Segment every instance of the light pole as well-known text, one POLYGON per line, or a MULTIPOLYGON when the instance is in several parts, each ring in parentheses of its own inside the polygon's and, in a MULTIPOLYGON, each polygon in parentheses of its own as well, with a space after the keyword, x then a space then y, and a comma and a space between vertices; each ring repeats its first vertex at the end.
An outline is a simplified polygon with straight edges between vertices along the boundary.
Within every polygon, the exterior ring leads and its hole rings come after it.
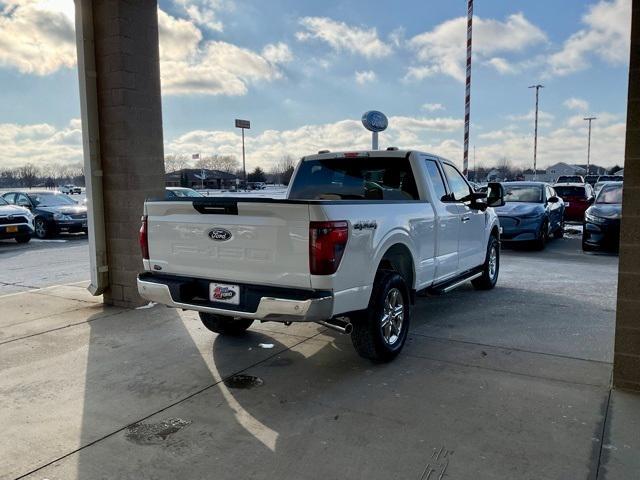
POLYGON ((587 165, 586 174, 588 175, 590 174, 589 170, 590 166, 590 149, 591 139, 592 121, 598 118, 596 117, 587 117, 583 119, 588 122, 588 142, 587 161, 587 165))
POLYGON ((469 150, 470 111, 471 66, 472 56, 472 33, 473 11, 473 0, 467 0, 467 42, 466 49, 467 53, 466 64, 465 102, 464 136, 463 170, 463 175, 468 176, 469 150))
POLYGON ((535 181, 537 178, 537 145, 538 123, 538 117, 539 95, 539 89, 545 86, 538 84, 527 87, 530 88, 535 88, 536 92, 535 110, 534 143, 534 169, 533 180, 535 181))
POLYGON ((245 191, 247 188, 247 176, 246 172, 245 153, 245 148, 244 129, 250 129, 250 120, 235 119, 235 127, 241 129, 242 133, 242 151, 243 169, 244 185, 245 191))

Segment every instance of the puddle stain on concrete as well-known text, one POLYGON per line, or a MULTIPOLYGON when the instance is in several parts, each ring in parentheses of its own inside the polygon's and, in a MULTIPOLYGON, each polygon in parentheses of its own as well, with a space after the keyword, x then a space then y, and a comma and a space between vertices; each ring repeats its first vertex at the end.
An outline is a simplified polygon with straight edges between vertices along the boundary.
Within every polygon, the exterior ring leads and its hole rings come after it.
POLYGON ((255 387, 259 387, 264 385, 264 381, 260 378, 256 376, 237 374, 239 375, 234 375, 224 380, 224 384, 229 388, 238 389, 250 389, 255 387))
POLYGON ((137 423, 127 428, 126 439, 134 443, 141 445, 155 445, 163 443, 169 436, 177 432, 192 423, 192 421, 179 418, 170 418, 157 423, 137 423))

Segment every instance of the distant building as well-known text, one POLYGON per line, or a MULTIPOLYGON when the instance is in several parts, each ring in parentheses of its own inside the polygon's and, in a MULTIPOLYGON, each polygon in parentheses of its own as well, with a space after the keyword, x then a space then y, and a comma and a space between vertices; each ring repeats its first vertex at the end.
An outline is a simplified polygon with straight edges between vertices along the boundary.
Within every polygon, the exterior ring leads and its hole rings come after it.
POLYGON ((579 175, 583 176, 586 175, 586 168, 581 167, 577 165, 573 165, 562 162, 549 166, 546 170, 549 177, 548 181, 555 181, 559 176, 568 175, 579 175))
POLYGON ((524 181, 536 181, 549 182, 548 177, 547 170, 541 169, 537 169, 534 176, 534 169, 525 169, 522 174, 524 181))
MULTIPOLYGON (((589 175, 603 175, 607 174, 607 169, 603 167, 594 164, 590 164, 589 167, 589 175)), ((583 168, 586 171, 587 164, 578 164, 575 166, 583 168)))
POLYGON ((202 169, 183 169, 168 173, 165 176, 166 187, 185 187, 198 189, 203 187, 206 189, 227 189, 236 185, 237 176, 233 174, 217 170, 202 169), (202 173, 204 173, 204 179, 202 179, 202 173))

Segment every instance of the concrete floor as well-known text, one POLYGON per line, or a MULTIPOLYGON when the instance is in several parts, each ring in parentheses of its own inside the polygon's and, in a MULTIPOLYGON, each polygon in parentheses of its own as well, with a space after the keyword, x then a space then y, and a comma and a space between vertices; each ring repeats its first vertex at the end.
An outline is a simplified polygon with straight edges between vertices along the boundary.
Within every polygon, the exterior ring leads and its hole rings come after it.
POLYGON ((27 244, 18 244, 13 240, 0 240, 0 296, 13 293, 55 285, 84 281, 90 279, 89 268, 88 239, 85 234, 62 234, 51 239, 41 240, 34 238, 27 244))
POLYGON ((45 479, 223 479, 252 478, 261 479, 396 478, 417 479, 633 479, 640 470, 640 396, 610 391, 617 257, 581 254, 576 238, 553 242, 545 252, 504 251, 500 285, 490 293, 464 288, 442 297, 420 298, 416 306, 409 341, 402 355, 390 365, 374 365, 356 356, 347 337, 336 336, 314 325, 257 324, 241 339, 220 338, 204 329, 193 313, 157 307, 132 311, 102 307, 77 284, 0 297, 0 421, 5 429, 0 441, 0 478, 45 479))

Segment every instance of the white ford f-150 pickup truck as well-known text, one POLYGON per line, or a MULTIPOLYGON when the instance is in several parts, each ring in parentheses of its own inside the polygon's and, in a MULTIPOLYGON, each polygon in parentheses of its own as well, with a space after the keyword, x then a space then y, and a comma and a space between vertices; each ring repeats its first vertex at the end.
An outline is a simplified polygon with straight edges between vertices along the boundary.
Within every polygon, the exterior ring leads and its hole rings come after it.
POLYGON ((498 280, 500 252, 500 226, 492 207, 504 205, 502 185, 490 184, 487 193, 476 193, 452 162, 427 153, 389 149, 385 151, 325 152, 302 158, 295 171, 284 199, 229 197, 146 200, 140 236, 145 272, 138 276, 138 290, 143 298, 168 306, 198 311, 205 327, 220 334, 241 334, 256 320, 284 322, 315 322, 350 335, 359 355, 378 361, 390 361, 401 351, 407 335, 415 292, 426 290, 442 294, 470 280, 477 289, 492 289, 498 280))

